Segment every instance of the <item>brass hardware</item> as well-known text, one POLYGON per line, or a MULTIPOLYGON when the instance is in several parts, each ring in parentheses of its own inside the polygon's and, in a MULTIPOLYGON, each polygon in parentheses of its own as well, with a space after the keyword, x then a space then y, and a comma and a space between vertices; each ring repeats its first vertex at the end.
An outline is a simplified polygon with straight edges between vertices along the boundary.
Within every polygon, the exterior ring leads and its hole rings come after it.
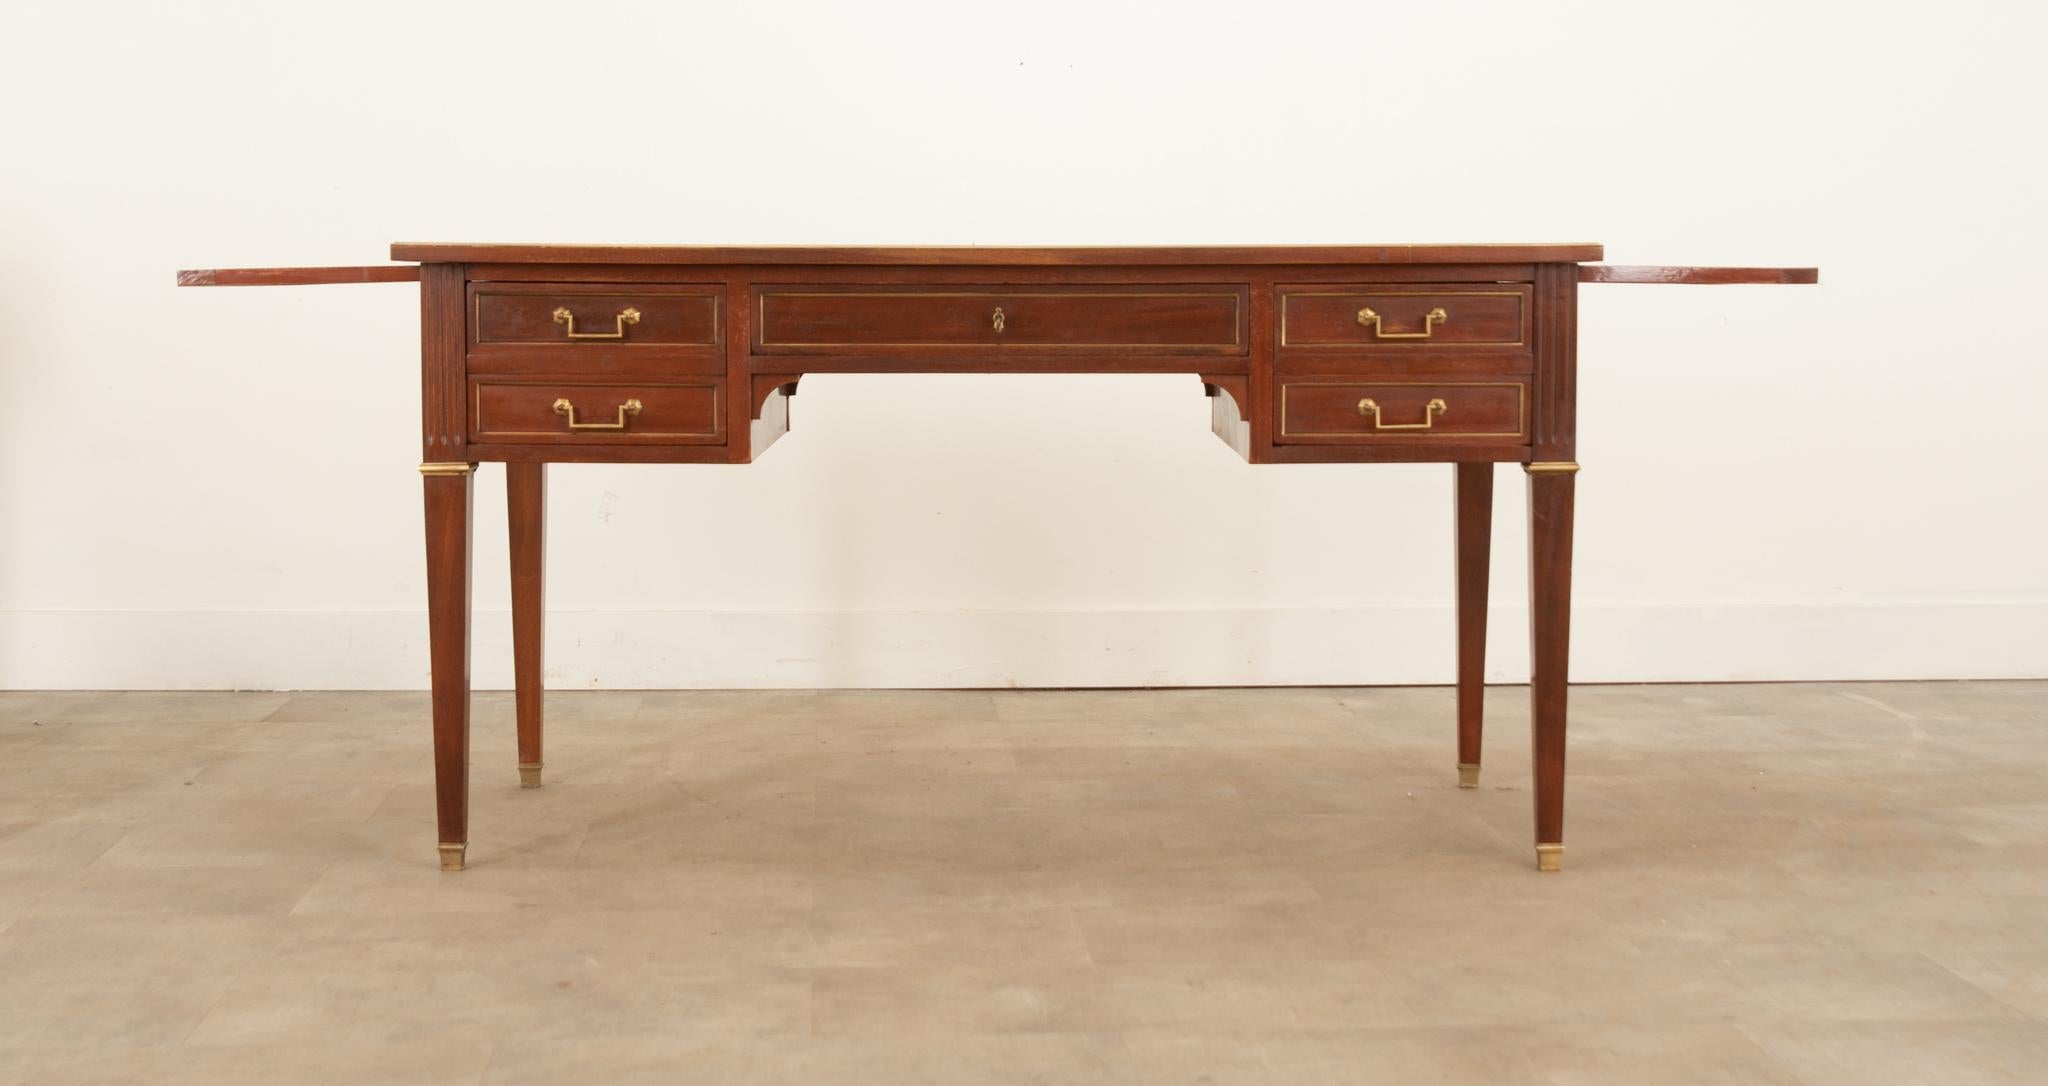
POLYGON ((521 763, 518 767, 522 788, 541 788, 541 775, 544 763, 521 763))
POLYGON ((992 317, 992 321, 993 331, 997 334, 1002 334, 1004 330, 1006 318, 1002 307, 998 305, 994 310, 992 317))
POLYGON ((636 398, 628 399, 618 407, 616 421, 604 423, 578 422, 576 416, 576 408, 567 398, 558 398, 553 405, 554 412, 565 417, 569 428, 573 431, 609 431, 626 429, 629 415, 637 416, 643 408, 641 401, 636 398))
POLYGON ((440 843, 437 847, 439 852, 441 869, 445 871, 458 871, 464 869, 466 856, 466 843, 440 843))
POLYGON ((578 332, 575 327, 575 316, 567 307, 557 307, 552 314, 554 322, 566 325, 566 337, 573 340, 624 339, 626 334, 626 325, 639 323, 642 314, 636 308, 628 307, 615 316, 615 331, 604 333, 578 332))
POLYGON ((474 465, 464 462, 430 462, 420 464, 418 470, 422 475, 431 476, 456 476, 470 474, 473 469, 474 465))
POLYGON ((1372 308, 1361 308, 1357 315, 1358 323, 1370 328, 1377 339, 1427 339, 1432 336, 1436 325, 1447 322, 1447 311, 1440 306, 1430 310, 1424 317, 1424 329, 1419 332, 1405 332, 1391 333, 1384 330, 1381 316, 1372 308))
POLYGON ((1480 765, 1476 763, 1461 763, 1457 766, 1459 777, 1459 788, 1464 789, 1476 789, 1478 785, 1480 765))
POLYGON ((1580 465, 1575 462, 1532 462, 1525 465, 1525 471, 1530 474, 1551 473, 1573 474, 1580 470, 1580 465))
POLYGON ((1540 872, 1561 872, 1563 849, 1563 844, 1539 844, 1535 846, 1537 854, 1538 867, 1540 872))
POLYGON ((1433 398, 1425 404, 1424 420, 1419 423, 1387 424, 1382 421, 1380 407, 1374 399, 1366 398, 1359 401, 1357 410, 1362 416, 1370 413, 1374 430, 1431 430, 1436 417, 1447 413, 1447 405, 1442 398, 1433 398))

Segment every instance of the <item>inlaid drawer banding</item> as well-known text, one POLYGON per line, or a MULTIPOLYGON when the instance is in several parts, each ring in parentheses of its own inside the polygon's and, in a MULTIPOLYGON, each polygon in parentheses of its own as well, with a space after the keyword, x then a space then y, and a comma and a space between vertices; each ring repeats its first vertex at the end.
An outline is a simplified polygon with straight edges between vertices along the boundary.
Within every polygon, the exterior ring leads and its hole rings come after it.
POLYGON ((715 287, 639 287, 623 284, 484 283, 476 285, 472 293, 470 341, 474 347, 549 346, 589 351, 605 348, 712 348, 720 345, 721 292, 715 287))
POLYGON ((471 427, 474 441, 525 444, 718 444, 725 440, 720 382, 714 380, 629 382, 479 377, 472 378, 471 427))
POLYGON ((1413 287, 1329 286, 1280 287, 1280 350, 1421 350, 1451 347, 1523 349, 1527 343, 1528 288, 1507 284, 1486 289, 1422 286, 1413 287))
POLYGON ((1526 384, 1519 381, 1481 382, 1406 382, 1361 380, 1285 380, 1279 385, 1279 440, 1456 442, 1462 440, 1496 444, 1524 439, 1527 431, 1526 384))

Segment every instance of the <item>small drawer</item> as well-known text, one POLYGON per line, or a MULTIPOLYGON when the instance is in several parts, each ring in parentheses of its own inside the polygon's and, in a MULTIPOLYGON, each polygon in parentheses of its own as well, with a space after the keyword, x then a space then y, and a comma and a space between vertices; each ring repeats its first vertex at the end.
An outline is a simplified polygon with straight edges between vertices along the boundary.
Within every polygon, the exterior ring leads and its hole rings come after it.
POLYGON ((1526 345, 1530 287, 1516 283, 1455 286, 1305 286, 1280 288, 1280 350, 1355 350, 1457 348, 1522 348, 1526 345))
POLYGON ((763 354, 858 352, 881 348, 1105 350, 1177 354, 1242 354, 1246 352, 1245 318, 1248 290, 1241 286, 1134 285, 1070 288, 944 287, 878 290, 781 286, 757 290, 756 351, 763 354))
POLYGON ((473 345, 561 346, 582 349, 652 347, 717 347, 721 341, 721 291, 715 287, 640 287, 611 284, 486 283, 472 284, 471 339, 473 345))
POLYGON ((1289 380, 1280 385, 1278 442, 1285 443, 1406 443, 1473 442, 1492 444, 1519 444, 1527 438, 1526 384, 1518 381, 1484 382, 1405 382, 1289 380))
POLYGON ((480 443, 625 445, 638 444, 721 444, 724 440, 722 400, 719 382, 596 382, 573 380, 472 378, 471 440, 480 443))

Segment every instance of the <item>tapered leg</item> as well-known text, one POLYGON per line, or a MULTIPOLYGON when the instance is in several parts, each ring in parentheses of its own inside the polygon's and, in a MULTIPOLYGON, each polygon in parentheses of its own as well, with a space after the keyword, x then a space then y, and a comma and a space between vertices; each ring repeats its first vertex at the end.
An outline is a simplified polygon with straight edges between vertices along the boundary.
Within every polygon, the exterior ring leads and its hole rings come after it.
POLYGON ((1561 870, 1564 792, 1574 486, 1576 465, 1532 464, 1528 474, 1531 535, 1532 739, 1535 811, 1535 837, 1539 870, 1561 870))
POLYGON ((516 462, 507 464, 512 620, 518 760, 522 788, 539 788, 542 774, 545 509, 545 463, 516 462))
POLYGON ((1460 463, 1455 466, 1455 526, 1457 614, 1457 702, 1459 787, 1477 788, 1481 760, 1485 659, 1494 466, 1489 463, 1460 463))
POLYGON ((433 724, 439 853, 443 870, 460 870, 465 863, 468 807, 471 487, 471 465, 423 463, 433 724))

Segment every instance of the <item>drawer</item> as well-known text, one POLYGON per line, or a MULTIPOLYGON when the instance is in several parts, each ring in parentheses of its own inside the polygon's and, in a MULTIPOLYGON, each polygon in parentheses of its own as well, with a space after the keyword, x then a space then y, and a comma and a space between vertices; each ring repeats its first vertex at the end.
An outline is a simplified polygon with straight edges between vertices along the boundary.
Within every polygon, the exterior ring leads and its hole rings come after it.
POLYGON ((1282 443, 1405 443, 1472 442, 1491 444, 1521 444, 1527 439, 1526 384, 1518 381, 1478 382, 1409 382, 1288 380, 1280 383, 1278 441, 1282 443))
POLYGON ((1242 286, 1135 285, 1064 288, 947 287, 866 290, 849 288, 773 287, 756 290, 755 351, 762 354, 859 352, 880 348, 1103 350, 1179 354, 1234 355, 1246 353, 1245 317, 1249 290, 1242 286))
POLYGON ((1284 286, 1280 288, 1280 350, 1421 350, 1451 348, 1523 348, 1528 341, 1527 327, 1531 287, 1518 284, 1479 284, 1435 286, 1420 284, 1396 286, 1284 286))
POLYGON ((719 381, 633 382, 595 382, 583 380, 501 379, 484 377, 471 379, 471 440, 480 443, 627 445, 634 444, 719 444, 724 442, 723 414, 719 381))
POLYGON ((603 348, 672 347, 716 348, 721 342, 721 290, 711 286, 631 286, 611 284, 541 284, 485 282, 471 285, 471 341, 474 346, 509 345, 548 345, 594 351, 603 348))

